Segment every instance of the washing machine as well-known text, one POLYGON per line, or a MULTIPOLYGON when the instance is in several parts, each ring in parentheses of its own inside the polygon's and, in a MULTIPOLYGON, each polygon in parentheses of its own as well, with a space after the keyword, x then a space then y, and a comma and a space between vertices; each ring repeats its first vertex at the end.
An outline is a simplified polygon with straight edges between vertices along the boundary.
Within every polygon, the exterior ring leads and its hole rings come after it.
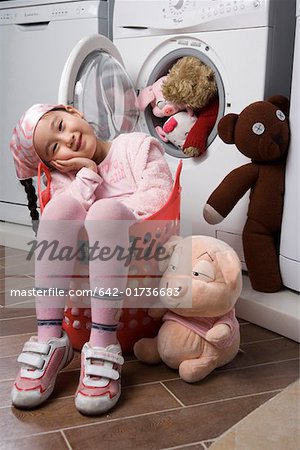
POLYGON ((299 178, 300 160, 300 130, 299 126, 300 108, 300 1, 297 0, 297 17, 294 56, 293 72, 291 96, 290 115, 291 139, 287 160, 285 188, 285 198, 282 225, 280 252, 280 266, 284 284, 288 287, 300 293, 300 237, 299 233, 300 221, 300 182, 299 178))
MULTIPOLYGON (((183 235, 196 234, 212 235, 225 241, 235 248, 244 264, 241 235, 245 220, 248 203, 248 195, 239 201, 235 208, 223 222, 215 226, 209 225, 204 221, 202 213, 203 207, 210 194, 220 182, 232 169, 249 161, 238 152, 234 145, 225 145, 217 135, 217 123, 223 115, 233 112, 238 113, 251 102, 264 99, 273 94, 282 94, 289 97, 292 68, 295 16, 295 0, 157 0, 150 1, 116 0, 114 7, 113 30, 113 41, 122 56, 125 66, 138 92, 146 86, 152 84, 160 77, 167 74, 172 65, 181 57, 191 55, 195 56, 204 62, 214 70, 218 87, 219 109, 217 121, 208 139, 208 147, 205 155, 198 158, 187 158, 171 144, 165 144, 166 157, 174 173, 179 159, 183 159, 181 231, 183 235)), ((160 125, 159 120, 153 116, 149 107, 140 116, 138 124, 140 130, 156 135, 155 126, 160 125)))
POLYGON ((113 1, 107 0, 80 1, 72 0, 13 0, 0 2, 0 103, 1 107, 0 122, 0 148, 1 154, 0 177, 0 220, 4 221, 30 225, 30 218, 27 206, 27 201, 24 189, 16 178, 12 157, 9 148, 9 143, 14 126, 22 113, 34 103, 57 103, 58 93, 62 71, 66 61, 72 49, 78 41, 86 35, 99 34, 108 37, 112 36, 113 1))

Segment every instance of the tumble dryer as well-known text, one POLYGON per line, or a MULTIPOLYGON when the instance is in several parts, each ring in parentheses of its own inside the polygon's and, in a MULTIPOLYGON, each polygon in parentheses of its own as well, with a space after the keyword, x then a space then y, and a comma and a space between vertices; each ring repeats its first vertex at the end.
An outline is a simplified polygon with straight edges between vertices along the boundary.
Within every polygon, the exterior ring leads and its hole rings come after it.
MULTIPOLYGON (((250 103, 278 93, 289 96, 292 66, 295 12, 295 0, 265 0, 159 0, 150 1, 116 0, 114 5, 113 40, 121 54, 126 68, 138 91, 151 84, 167 73, 174 63, 183 56, 194 55, 213 69, 217 80, 219 100, 219 111, 216 124, 208 139, 208 148, 205 155, 198 158, 187 158, 171 144, 164 144, 169 165, 174 172, 179 158, 183 158, 182 183, 182 201, 181 230, 184 235, 193 234, 204 234, 213 235, 226 241, 236 249, 243 263, 243 255, 241 233, 245 222, 248 200, 245 196, 224 221, 216 226, 208 225, 202 215, 202 209, 210 194, 223 178, 227 174, 234 168, 249 161, 239 153, 235 147, 224 144, 217 135, 217 122, 224 115, 231 112, 239 112, 250 103)), ((140 114, 139 125, 141 130, 156 135, 155 128, 159 120, 153 116, 150 107, 140 114)))
POLYGON ((1 154, 0 177, 0 220, 4 221, 30 225, 27 201, 24 189, 16 179, 13 163, 9 148, 9 143, 14 126, 22 113, 34 103, 57 103, 59 85, 63 68, 69 54, 76 43, 86 35, 95 34, 100 34, 108 37, 112 37, 112 22, 113 0, 89 0, 85 1, 71 0, 12 0, 0 2, 0 104, 1 108, 0 121, 0 148, 1 154))

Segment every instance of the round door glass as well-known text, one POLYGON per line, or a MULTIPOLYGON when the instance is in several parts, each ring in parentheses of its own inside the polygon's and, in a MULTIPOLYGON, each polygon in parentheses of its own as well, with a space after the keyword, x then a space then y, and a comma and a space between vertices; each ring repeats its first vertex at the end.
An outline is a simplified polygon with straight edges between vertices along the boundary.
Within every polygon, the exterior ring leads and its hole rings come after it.
POLYGON ((129 78, 121 64, 113 57, 109 54, 102 51, 95 51, 87 56, 83 62, 78 73, 75 85, 74 100, 74 107, 83 113, 85 118, 93 127, 98 138, 106 141, 111 140, 120 134, 133 131, 137 122, 139 112, 138 111, 135 91, 129 78))

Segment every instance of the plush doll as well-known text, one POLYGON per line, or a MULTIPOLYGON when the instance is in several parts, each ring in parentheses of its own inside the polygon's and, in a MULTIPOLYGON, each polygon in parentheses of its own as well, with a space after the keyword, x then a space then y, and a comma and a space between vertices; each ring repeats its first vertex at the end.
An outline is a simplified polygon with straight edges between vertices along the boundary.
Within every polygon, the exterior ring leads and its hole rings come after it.
POLYGON ((202 236, 191 236, 185 238, 173 237, 165 245, 168 257, 163 259, 160 264, 163 272, 159 288, 162 302, 167 309, 149 309, 149 314, 153 317, 163 316, 163 323, 156 338, 152 339, 142 339, 135 344, 134 353, 139 360, 151 364, 159 363, 161 360, 173 369, 179 369, 179 375, 185 382, 197 382, 205 377, 216 368, 230 362, 238 353, 240 341, 239 326, 235 315, 234 306, 241 292, 242 286, 241 265, 238 257, 232 248, 224 242, 212 237, 202 236))
POLYGON ((196 116, 185 111, 180 111, 182 112, 178 112, 169 118, 162 127, 158 126, 155 128, 158 134, 163 141, 166 142, 170 141, 173 145, 181 149, 182 149, 184 143, 187 135, 192 127, 195 123, 197 119, 196 116))
POLYGON ((198 118, 188 135, 183 147, 183 152, 189 156, 198 156, 204 153, 207 147, 207 139, 213 128, 217 118, 219 106, 217 91, 217 86, 213 70, 196 57, 188 56, 180 59, 174 64, 166 78, 164 80, 161 88, 163 97, 167 100, 175 104, 183 105, 186 109, 190 108, 194 111, 198 118))
POLYGON ((149 104, 152 108, 152 113, 157 117, 161 118, 171 116, 177 112, 185 109, 185 107, 175 103, 167 101, 164 97, 162 93, 162 85, 167 77, 165 76, 160 78, 152 85, 142 89, 138 96, 137 101, 138 107, 140 111, 144 111, 149 104))
POLYGON ((247 220, 243 230, 243 247, 250 281, 254 290, 265 292, 277 292, 282 286, 282 282, 279 265, 279 243, 283 208, 285 165, 290 136, 288 118, 289 102, 284 96, 274 96, 265 101, 260 101, 250 104, 239 114, 229 114, 222 118, 218 126, 218 132, 221 139, 228 144, 235 144, 238 150, 247 157, 251 158, 251 162, 235 169, 229 173, 210 196, 204 208, 204 219, 211 224, 217 224, 227 216, 242 196, 250 189, 250 199, 247 216, 247 220))

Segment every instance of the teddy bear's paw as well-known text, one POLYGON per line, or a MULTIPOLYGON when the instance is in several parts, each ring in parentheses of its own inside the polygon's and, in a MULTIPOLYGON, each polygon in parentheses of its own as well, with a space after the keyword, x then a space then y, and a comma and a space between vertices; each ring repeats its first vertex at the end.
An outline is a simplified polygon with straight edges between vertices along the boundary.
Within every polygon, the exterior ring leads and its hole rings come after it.
POLYGON ((149 364, 157 364, 162 361, 158 352, 157 343, 157 338, 144 338, 136 342, 133 349, 134 353, 134 354, 139 361, 149 364))
POLYGON ((204 219, 205 219, 207 223, 214 225, 220 223, 223 219, 224 221, 224 217, 215 210, 212 206, 207 203, 204 207, 203 212, 204 219))
POLYGON ((197 157, 201 155, 201 153, 199 149, 195 147, 188 147, 183 149, 183 153, 187 156, 192 157, 197 157))

